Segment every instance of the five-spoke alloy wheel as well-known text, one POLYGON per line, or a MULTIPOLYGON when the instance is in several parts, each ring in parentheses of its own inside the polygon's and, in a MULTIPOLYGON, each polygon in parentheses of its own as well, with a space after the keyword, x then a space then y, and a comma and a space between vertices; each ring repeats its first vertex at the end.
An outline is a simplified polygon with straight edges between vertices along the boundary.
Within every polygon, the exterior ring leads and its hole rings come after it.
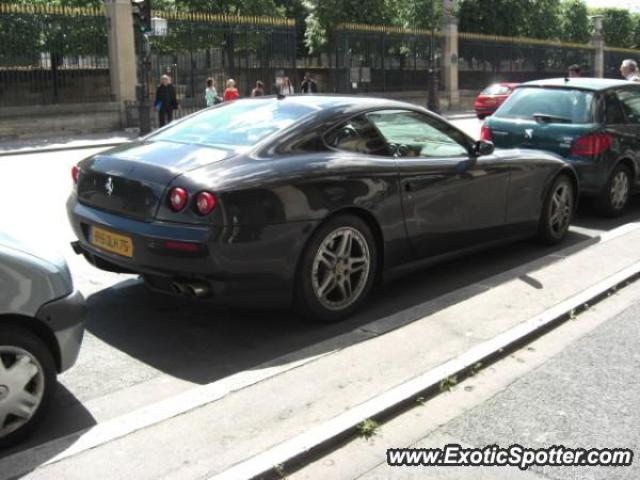
POLYGON ((375 277, 377 261, 376 245, 372 234, 367 224, 359 217, 352 215, 340 215, 330 219, 322 225, 314 235, 303 256, 299 271, 298 286, 296 296, 296 303, 301 313, 319 320, 328 322, 340 320, 354 311, 368 293, 375 277))

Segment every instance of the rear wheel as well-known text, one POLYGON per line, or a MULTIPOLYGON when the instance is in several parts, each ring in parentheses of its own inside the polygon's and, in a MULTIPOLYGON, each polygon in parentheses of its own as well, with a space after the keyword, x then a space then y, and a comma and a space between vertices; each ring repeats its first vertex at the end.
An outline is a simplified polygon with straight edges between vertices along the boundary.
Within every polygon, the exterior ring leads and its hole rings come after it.
POLYGON ((625 165, 620 164, 613 171, 604 189, 601 193, 595 200, 595 205, 599 212, 608 217, 615 217, 622 213, 628 203, 632 182, 631 170, 625 165))
POLYGON ((576 195, 574 185, 571 179, 566 175, 562 174, 556 178, 548 192, 544 202, 538 230, 538 238, 541 242, 551 245, 561 242, 565 237, 568 231, 574 213, 576 195))
POLYGON ((312 238, 302 258, 297 280, 296 305, 298 311, 304 315, 325 322, 334 322, 346 317, 358 308, 367 296, 372 286, 376 274, 377 258, 376 244, 370 229, 362 219, 353 215, 340 215, 329 220, 319 228, 312 238))
POLYGON ((55 364, 51 352, 40 338, 26 329, 12 325, 0 326, 0 447, 7 447, 13 445, 28 436, 35 429, 45 416, 53 396, 56 380, 55 364))
POLYGON ((479 120, 484 120, 487 116, 487 114, 481 114, 480 113, 476 114, 476 115, 479 120))

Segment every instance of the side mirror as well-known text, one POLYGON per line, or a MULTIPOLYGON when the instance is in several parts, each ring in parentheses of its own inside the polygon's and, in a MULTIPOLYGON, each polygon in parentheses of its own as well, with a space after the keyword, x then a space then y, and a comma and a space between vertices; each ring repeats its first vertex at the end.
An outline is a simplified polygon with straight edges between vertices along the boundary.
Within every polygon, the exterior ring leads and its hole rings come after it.
POLYGON ((473 150, 476 156, 482 156, 489 155, 493 153, 495 148, 493 143, 489 141, 483 140, 478 140, 475 144, 473 150))

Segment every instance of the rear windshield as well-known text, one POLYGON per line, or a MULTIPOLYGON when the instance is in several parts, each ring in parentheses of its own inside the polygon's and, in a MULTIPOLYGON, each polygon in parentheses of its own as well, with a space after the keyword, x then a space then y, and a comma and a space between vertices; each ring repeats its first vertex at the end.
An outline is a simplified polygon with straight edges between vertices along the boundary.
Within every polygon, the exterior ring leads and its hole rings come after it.
POLYGON ((486 88, 481 92, 481 95, 504 95, 508 94, 510 90, 508 86, 506 86, 498 84, 493 84, 486 88))
POLYGON ((559 89, 531 87, 516 89, 494 115, 498 117, 532 119, 537 115, 548 116, 549 121, 578 124, 593 123, 593 93, 585 91, 569 89, 559 89))
POLYGON ((318 109, 315 105, 302 103, 293 98, 284 100, 269 99, 261 100, 249 100, 239 101, 206 110, 174 125, 150 137, 149 140, 161 140, 212 146, 222 146, 249 147, 254 145, 264 138, 274 133, 285 129, 298 121, 303 117, 318 109))

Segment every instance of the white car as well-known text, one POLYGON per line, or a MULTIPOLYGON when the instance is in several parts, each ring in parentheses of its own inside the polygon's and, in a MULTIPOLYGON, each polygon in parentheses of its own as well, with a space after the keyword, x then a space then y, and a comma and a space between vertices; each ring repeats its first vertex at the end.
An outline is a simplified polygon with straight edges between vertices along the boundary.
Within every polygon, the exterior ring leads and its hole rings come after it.
POLYGON ((74 289, 72 279, 65 260, 58 255, 43 252, 15 239, 0 231, 0 448, 13 445, 31 433, 44 417, 53 397, 57 374, 71 367, 77 359, 83 336, 86 305, 82 294, 74 289))

